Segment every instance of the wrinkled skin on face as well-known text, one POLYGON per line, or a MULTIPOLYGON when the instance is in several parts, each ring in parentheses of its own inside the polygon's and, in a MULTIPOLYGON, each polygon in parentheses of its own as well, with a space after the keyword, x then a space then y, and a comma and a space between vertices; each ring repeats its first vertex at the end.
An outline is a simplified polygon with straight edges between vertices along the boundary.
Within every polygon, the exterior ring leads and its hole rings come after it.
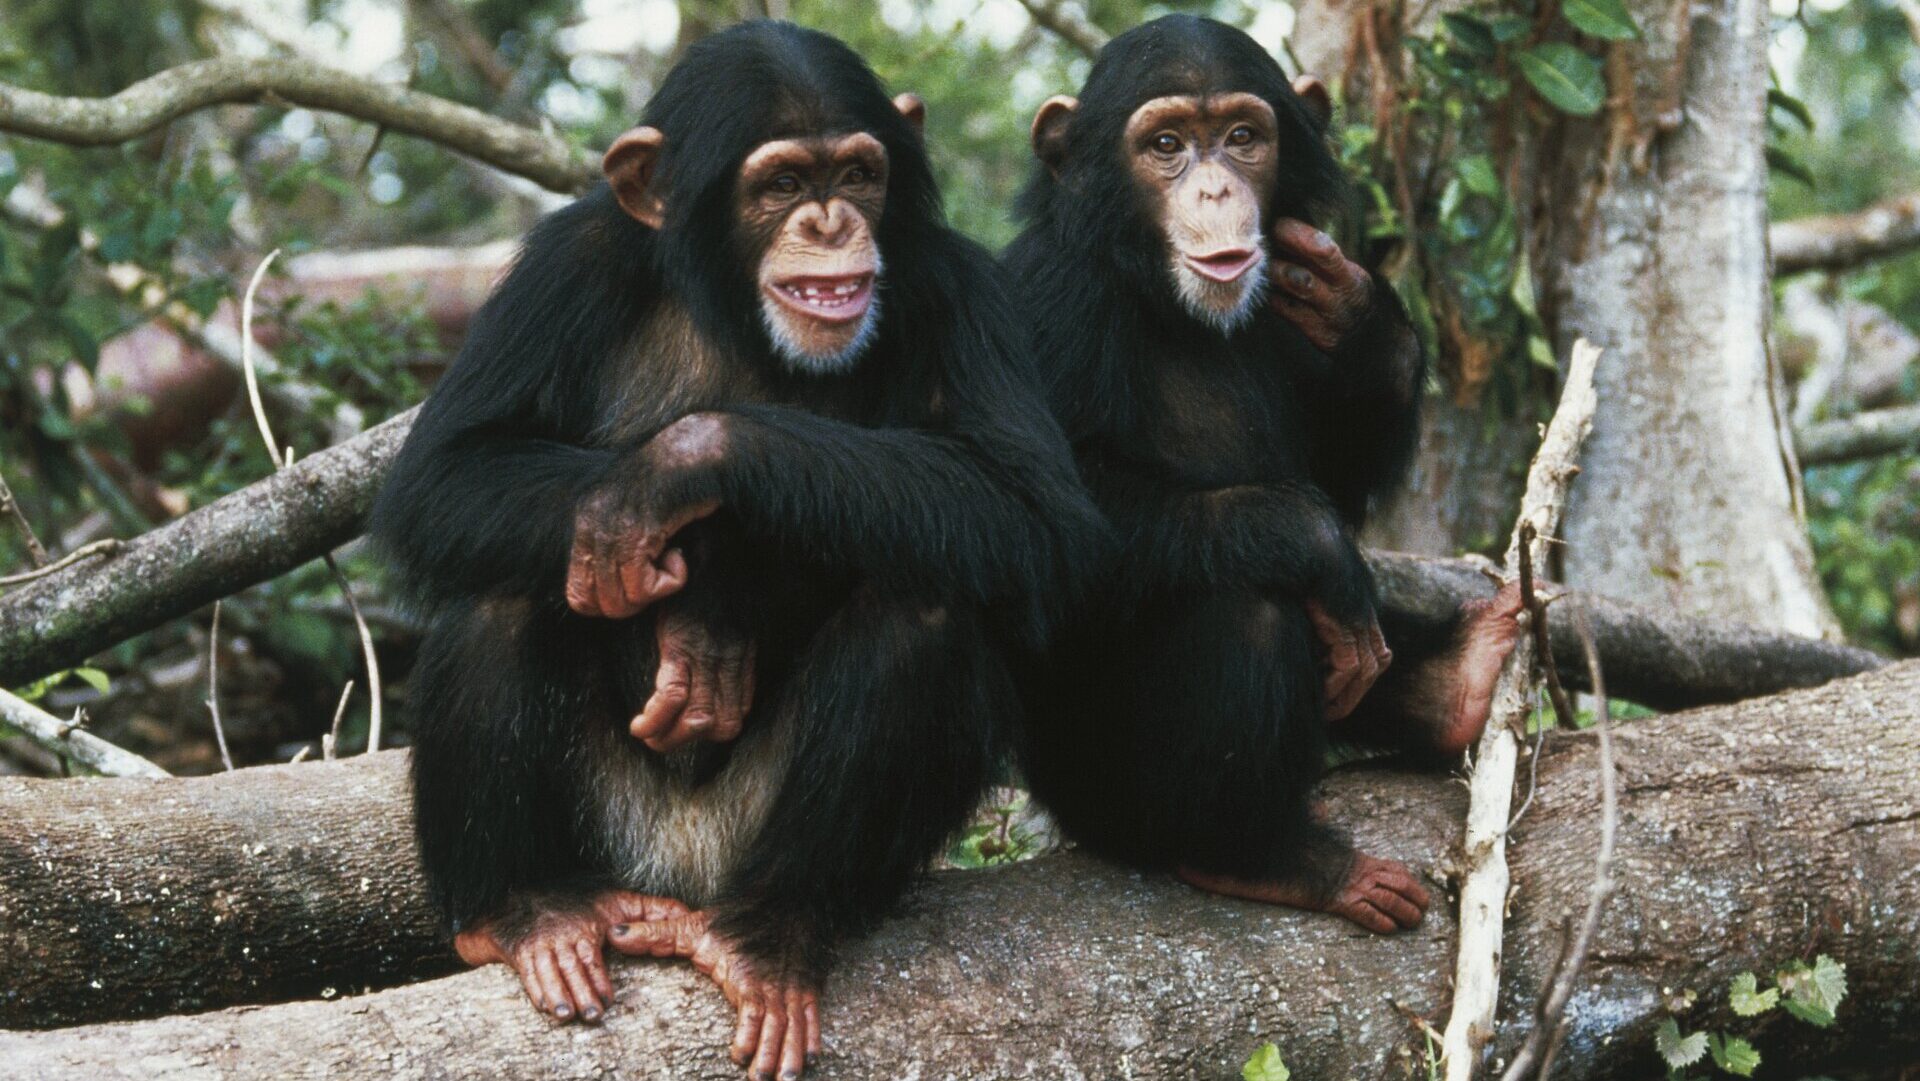
POLYGON ((863 132, 843 136, 769 142, 756 149, 743 163, 736 191, 740 241, 755 265, 764 323, 776 348, 789 363, 804 370, 839 371, 856 360, 873 336, 878 316, 876 290, 883 267, 874 233, 886 200, 887 153, 879 140, 863 132))
POLYGON ((1137 108, 1123 134, 1128 166, 1136 182, 1149 194, 1168 245, 1169 271, 1182 302, 1195 317, 1227 331, 1247 320, 1264 291, 1268 248, 1262 228, 1276 176, 1278 126, 1272 106, 1254 94, 1237 92, 1200 97, 1184 95, 1155 98, 1137 108))

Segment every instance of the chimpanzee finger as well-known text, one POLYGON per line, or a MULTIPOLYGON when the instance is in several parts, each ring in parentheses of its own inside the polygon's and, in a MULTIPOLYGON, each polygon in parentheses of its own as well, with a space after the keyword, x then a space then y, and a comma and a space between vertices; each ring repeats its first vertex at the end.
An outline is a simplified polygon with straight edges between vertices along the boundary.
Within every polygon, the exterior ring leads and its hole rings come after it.
POLYGON ((1330 707, 1341 702, 1357 671, 1357 652, 1351 636, 1341 630, 1329 645, 1328 663, 1330 667, 1327 675, 1325 694, 1330 707))
POLYGON ((1273 268, 1272 280, 1285 294, 1316 307, 1324 302, 1328 294, 1326 286, 1316 278, 1310 270, 1298 264, 1284 261, 1275 261, 1273 268))
POLYGON ((1423 910, 1430 904, 1431 894, 1412 872, 1397 866, 1394 870, 1380 874, 1379 881, 1385 886, 1423 910))
POLYGON ((705 921, 697 912, 684 915, 633 923, 618 924, 611 929, 609 939, 613 948, 630 955, 641 956, 693 958, 697 938, 705 929, 705 921))
POLYGON ((538 1011, 544 1014, 548 1009, 548 1002, 530 959, 526 963, 511 966, 522 983, 523 989, 529 1000, 538 1011))
POLYGON ((1369 630, 1369 643, 1377 662, 1380 674, 1384 674, 1391 665, 1393 658, 1392 650, 1385 643, 1382 631, 1378 623, 1374 621, 1369 630))
POLYGON ((608 618, 621 618, 632 613, 619 580, 619 562, 616 549, 618 542, 603 532, 596 536, 594 551, 596 599, 602 615, 608 618))
POLYGON ((823 1043, 817 998, 813 993, 809 993, 804 1010, 807 1027, 807 1052, 809 1060, 823 1053, 823 1043))
POLYGON ((575 943, 575 952, 579 957, 597 995, 610 1006, 613 998, 613 990, 603 951, 599 945, 583 939, 575 943))
POLYGON ((640 713, 630 724, 630 734, 651 746, 668 731, 680 715, 688 699, 690 678, 687 657, 677 652, 663 652, 656 674, 655 689, 640 713))
POLYGON ((570 1021, 574 1014, 574 1005, 551 948, 543 942, 533 949, 533 966, 537 975, 551 1015, 562 1021, 570 1021))
POLYGON ((1382 883, 1371 886, 1366 893, 1368 903, 1388 916, 1399 928, 1408 928, 1419 925, 1424 910, 1382 883))
POLYGON ((779 1062, 779 1077, 784 1081, 798 1078, 805 1068, 808 1039, 805 1011, 805 993, 797 989, 788 989, 785 994, 786 1030, 779 1062))
POLYGON ((1338 245, 1328 234, 1301 220, 1287 218, 1277 222, 1273 231, 1276 242, 1283 250, 1311 269, 1316 276, 1324 279, 1337 291, 1351 287, 1364 272, 1348 259, 1338 245))
POLYGON ((780 1059, 786 1027, 786 1015, 779 1000, 775 998, 765 1011, 752 1064, 749 1068, 749 1075, 757 1081, 773 1081, 780 1059))
POLYGON ((687 702, 674 723, 658 738, 648 742, 654 749, 663 753, 673 750, 702 738, 713 726, 715 715, 716 674, 708 661, 702 660, 692 665, 687 702))
POLYGON ((723 742, 737 738, 743 728, 745 715, 751 707, 753 688, 753 650, 750 645, 744 649, 734 651, 721 661, 715 707, 715 727, 708 737, 713 740, 723 742))
POLYGON ((743 998, 738 1007, 736 1029, 730 1048, 730 1058, 737 1064, 744 1066, 751 1060, 757 1048, 765 1008, 757 996, 749 995, 743 998))
POLYGON ((639 610, 679 591, 688 583, 689 570, 685 555, 679 548, 673 548, 666 551, 651 567, 643 597, 638 603, 639 610))
POLYGON ((577 613, 584 616, 594 617, 600 614, 598 601, 591 535, 587 530, 576 533, 570 556, 565 592, 568 605, 577 613))
POLYGON ((1370 931, 1380 934, 1390 934, 1399 929, 1399 925, 1393 919, 1371 903, 1369 898, 1363 896, 1354 900, 1343 908, 1343 912, 1349 919, 1370 931))
POLYGON ((601 1005, 589 975, 575 950, 559 945, 554 950, 555 963, 563 983, 581 1019, 588 1022, 596 1022, 600 1017, 601 1005))

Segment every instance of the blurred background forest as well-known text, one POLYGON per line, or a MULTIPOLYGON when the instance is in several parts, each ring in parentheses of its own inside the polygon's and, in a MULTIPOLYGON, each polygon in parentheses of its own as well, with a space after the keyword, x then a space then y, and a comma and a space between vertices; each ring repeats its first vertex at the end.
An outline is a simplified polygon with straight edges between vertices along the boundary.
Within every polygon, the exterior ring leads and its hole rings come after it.
MULTIPOLYGON (((513 239, 564 198, 435 146, 354 119, 272 104, 197 112, 127 146, 86 150, 0 135, 0 472, 39 539, 55 558, 103 537, 132 537, 272 473, 237 371, 237 294, 267 251, 281 249, 256 317, 269 409, 279 441, 306 456, 417 403, 447 361, 513 239)), ((631 124, 658 79, 691 40, 740 17, 772 13, 842 35, 897 89, 918 91, 930 104, 927 135, 954 222, 990 248, 1010 239, 1012 198, 1028 174, 1027 124, 1040 101, 1079 85, 1091 41, 1168 10, 1202 11, 1245 28, 1297 72, 1292 38, 1317 12, 1259 0, 1165 4, 1094 0, 1083 7, 998 0, 795 0, 761 5, 710 0, 403 0, 0 0, 0 83, 63 95, 105 96, 180 62, 218 55, 301 57, 456 100, 597 149, 631 124)), ((1344 102, 1334 135, 1361 192, 1345 232, 1385 266, 1441 356, 1434 401, 1456 413, 1441 454, 1488 457, 1509 484, 1527 462, 1502 442, 1551 403, 1558 334, 1544 330, 1515 231, 1515 183, 1474 140, 1505 130, 1507 16, 1457 13, 1399 40, 1401 81, 1382 92, 1326 71, 1344 102), (1410 157, 1427 160, 1418 184, 1406 180, 1410 157)), ((1851 212, 1920 190, 1920 7, 1912 0, 1775 0, 1771 18, 1767 210, 1776 221, 1851 212)), ((356 627, 333 577, 318 562, 227 600, 220 620, 218 692, 227 737, 238 764, 282 760, 318 745, 350 679, 341 746, 363 744, 368 713, 356 627)), ((1851 265, 1781 277, 1773 287, 1772 357, 1796 427, 1920 403, 1920 246, 1851 265)), ((1891 655, 1920 655, 1920 455, 1906 451, 1807 467, 1802 504, 1814 569, 1842 634, 1891 655)), ((127 641, 89 667, 15 689, 63 717, 84 706, 100 734, 179 773, 220 768, 207 708, 210 610, 127 641)), ((388 744, 404 743, 405 676, 418 631, 391 601, 379 563, 356 544, 339 553, 387 671, 388 744)), ((1464 515, 1444 530, 1399 531, 1376 540, 1442 554, 1491 549, 1505 542, 1464 515)), ((58 759, 18 739, 0 741, 0 772, 59 773, 58 759)), ((1588 39, 1610 40, 1619 0, 1592 0, 1567 14, 1588 39)), ((0 576, 32 565, 22 529, 0 522, 0 576)), ((1599 108, 1552 96, 1544 75, 1522 65, 1535 94, 1572 116, 1599 108)), ((1493 483, 1485 522, 1510 523, 1513 501, 1493 483)), ((1679 580, 1710 560, 1692 556, 1647 573, 1679 580)), ((1687 483, 1648 467, 1638 485, 1687 483)))

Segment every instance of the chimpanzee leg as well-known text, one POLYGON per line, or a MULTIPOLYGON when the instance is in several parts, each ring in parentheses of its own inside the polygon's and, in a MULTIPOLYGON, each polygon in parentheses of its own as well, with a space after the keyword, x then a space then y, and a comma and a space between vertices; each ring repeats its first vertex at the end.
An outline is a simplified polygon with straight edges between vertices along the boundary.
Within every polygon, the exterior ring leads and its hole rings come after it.
POLYGON ((1359 854, 1310 813, 1309 795, 1323 768, 1325 725, 1314 633, 1301 605, 1247 591, 1221 591, 1198 599, 1154 605, 1135 614, 1117 636, 1114 621, 1066 643, 1033 719, 1028 759, 1029 781, 1068 831, 1088 847, 1137 864, 1178 870, 1189 882, 1217 892, 1340 913, 1378 931, 1415 923, 1426 896, 1405 868, 1359 854))
POLYGON ((1492 597, 1466 601, 1451 618, 1441 619, 1387 611, 1380 616, 1383 635, 1395 658, 1389 668, 1351 714, 1332 725, 1332 739, 1395 749, 1452 762, 1477 741, 1487 722, 1497 675, 1518 636, 1519 591, 1517 583, 1505 586, 1492 597))
POLYGON ((766 821, 710 912, 651 926, 613 929, 612 944, 628 953, 687 956, 713 976, 740 1010, 735 1057, 752 1058, 754 1076, 795 1072, 819 1032, 814 997, 840 940, 869 929, 965 820, 988 783, 1018 702, 1005 661, 973 611, 880 597, 863 587, 820 628, 777 693, 768 724, 792 726, 793 758, 766 821))
POLYGON ((592 623, 515 598, 456 604, 438 612, 410 682, 414 741, 412 760, 417 837, 429 889, 456 933, 455 948, 468 963, 506 962, 517 970, 534 1005, 560 1019, 596 1019, 612 992, 600 957, 610 908, 613 919, 642 918, 650 902, 612 892, 581 845, 576 799, 589 787, 579 778, 578 744, 590 724, 623 724, 610 707, 605 623, 592 623))

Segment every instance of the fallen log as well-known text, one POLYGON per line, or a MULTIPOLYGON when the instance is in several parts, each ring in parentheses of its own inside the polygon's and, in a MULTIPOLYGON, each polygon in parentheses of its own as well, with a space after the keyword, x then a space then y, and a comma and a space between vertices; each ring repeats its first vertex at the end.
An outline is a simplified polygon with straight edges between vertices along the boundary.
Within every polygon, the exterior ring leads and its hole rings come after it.
MULTIPOLYGON (((80 663, 102 650, 323 555, 360 532, 369 506, 417 411, 412 410, 124 545, 119 554, 64 570, 0 595, 0 685, 16 685, 80 663)), ((1866 650, 1760 629, 1643 610, 1594 598, 1588 601, 1597 642, 1616 697, 1667 710, 1730 701, 1819 683, 1884 665, 1884 659, 1866 650)), ((1464 597, 1487 594, 1492 586, 1473 562, 1376 552, 1372 556, 1386 607, 1404 612, 1449 613, 1464 597)), ((1557 665, 1570 684, 1584 679, 1584 665, 1561 603, 1552 608, 1557 665)))
MULTIPOLYGON (((1329 917, 1221 900, 1068 852, 1001 870, 937 874, 874 939, 851 949, 826 998, 831 1051, 819 1077, 1225 1077, 1270 1039, 1300 1078, 1399 1077, 1424 1071, 1425 1040, 1410 1018, 1437 1019, 1447 1008, 1454 922, 1443 903, 1417 932, 1377 939, 1329 917)), ((1561 1077, 1657 1077, 1652 1033, 1685 990, 1699 995, 1682 1024, 1749 1032, 1725 1007, 1729 979, 1823 952, 1846 964, 1851 993, 1833 1030, 1779 1022, 1757 1037, 1770 1076, 1793 1076, 1794 1066, 1909 1062, 1920 1048, 1920 662, 1910 662, 1815 690, 1636 722, 1617 731, 1622 791, 1616 896, 1603 921, 1582 990, 1574 997, 1561 1077)), ((357 987, 343 952, 424 942, 398 787, 400 753, 341 763, 270 768, 199 780, 0 783, 7 852, 0 859, 0 937, 9 947, 11 985, 31 987, 35 1002, 10 1001, 4 1024, 49 1024, 128 999, 127 986, 157 990, 246 968, 248 943, 272 942, 307 960, 315 989, 357 987), (117 945, 93 911, 164 873, 177 900, 158 905, 144 893, 133 945, 117 945), (167 822, 245 786, 227 807, 232 828, 203 841, 167 822), (358 911, 371 923, 328 928, 318 921, 358 911), (254 860, 303 870, 246 874, 254 860), (249 924, 212 921, 225 910, 253 913, 249 924)), ((40 1032, 0 1032, 0 1060, 26 1078, 579 1076, 738 1077, 722 1052, 731 1024, 720 996, 684 966, 642 961, 617 967, 618 1003, 600 1028, 555 1029, 529 1009, 504 969, 468 973, 362 996, 40 1032)), ((1559 735, 1546 746, 1532 810, 1514 831, 1511 854, 1518 899, 1509 922, 1496 1054, 1512 1052, 1559 946, 1563 919, 1584 907, 1595 854, 1593 745, 1586 735, 1559 735)), ((1327 782, 1327 804, 1368 849, 1434 872, 1447 864, 1465 792, 1447 777, 1352 770, 1327 782)))

